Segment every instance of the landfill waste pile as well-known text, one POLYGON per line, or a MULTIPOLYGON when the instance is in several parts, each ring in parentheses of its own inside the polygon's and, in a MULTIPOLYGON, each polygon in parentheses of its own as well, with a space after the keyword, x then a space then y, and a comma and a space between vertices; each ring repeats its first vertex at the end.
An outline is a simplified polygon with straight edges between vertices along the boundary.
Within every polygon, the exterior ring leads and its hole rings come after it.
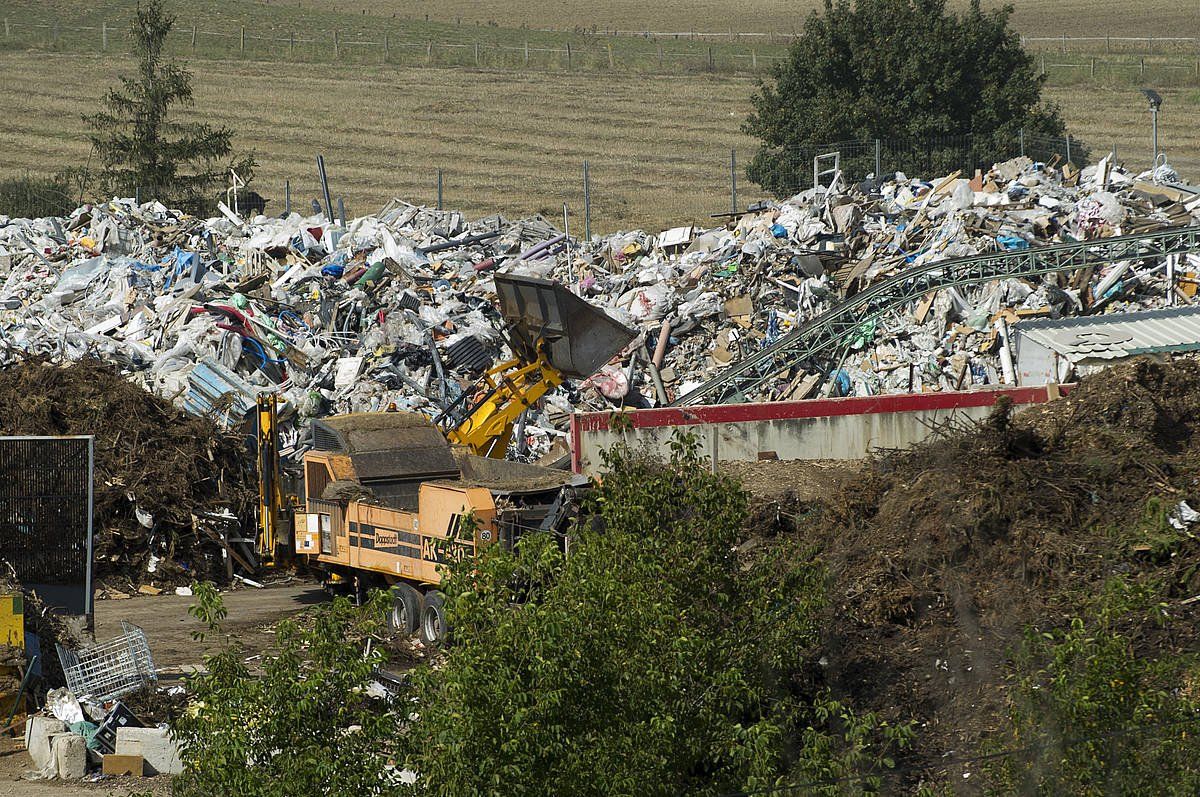
POLYGON ((1084 612, 1114 576, 1149 590, 1163 615, 1128 616, 1126 632, 1137 655, 1147 657, 1200 649, 1200 487, 1195 475, 1200 458, 1200 362, 1186 359, 1163 363, 1142 357, 1083 379, 1066 398, 1012 415, 1001 405, 987 421, 944 429, 938 438, 908 450, 883 453, 861 465, 848 465, 840 477, 828 470, 822 494, 787 495, 774 488, 755 502, 753 529, 760 536, 800 535, 830 568, 829 638, 812 654, 821 685, 850 700, 856 709, 877 711, 889 721, 917 720, 914 747, 900 756, 901 783, 889 781, 885 793, 914 793, 916 782, 963 782, 951 758, 968 756, 996 740, 1008 716, 1013 660, 1029 627, 1049 632, 1084 612))
MULTIPOLYGON (((711 229, 686 226, 654 234, 633 230, 576 242, 541 217, 513 221, 497 216, 468 221, 460 214, 393 201, 376 215, 335 221, 325 215, 243 218, 226 207, 216 219, 192 219, 152 201, 139 206, 129 199, 81 207, 65 219, 0 219, 0 359, 36 355, 72 360, 91 357, 110 362, 160 396, 232 423, 246 413, 261 390, 281 394, 285 457, 304 451, 312 417, 395 408, 438 415, 466 413, 482 372, 512 355, 501 329, 493 277, 498 272, 553 278, 640 333, 634 342, 590 379, 570 380, 531 409, 509 455, 531 461, 562 450, 568 415, 574 411, 664 405, 873 282, 919 264, 982 252, 1016 249, 1192 223, 1200 203, 1161 182, 1174 178, 1165 168, 1136 177, 1105 160, 1082 171, 1017 158, 974 176, 921 180, 897 174, 842 188, 811 190, 784 201, 760 203, 711 229)), ((835 376, 783 377, 762 398, 803 398, 814 393, 855 394, 963 388, 1002 381, 992 320, 1002 314, 1058 316, 1162 304, 1165 294, 1160 270, 1129 271, 1128 265, 1092 275, 1089 285, 1005 280, 959 291, 945 290, 865 334, 835 376)))
POLYGON ((195 578, 224 577, 224 539, 252 519, 257 499, 256 484, 241 435, 222 430, 206 418, 192 416, 125 379, 114 367, 91 359, 60 365, 34 359, 22 361, 0 370, 0 405, 5 408, 0 424, 2 435, 94 435, 94 570, 99 583, 126 590, 147 584, 187 584, 195 578))

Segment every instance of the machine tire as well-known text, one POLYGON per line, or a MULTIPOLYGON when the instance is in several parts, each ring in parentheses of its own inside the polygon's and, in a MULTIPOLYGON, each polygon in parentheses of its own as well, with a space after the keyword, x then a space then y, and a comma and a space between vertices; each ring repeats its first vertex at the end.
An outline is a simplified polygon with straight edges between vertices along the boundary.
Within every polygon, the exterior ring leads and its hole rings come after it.
POLYGON ((421 640, 425 645, 436 646, 443 645, 447 637, 448 629, 445 613, 445 599, 443 594, 435 590, 424 594, 424 608, 421 614, 420 633, 421 640))
POLYGON ((411 585, 402 582, 391 586, 392 604, 387 616, 388 626, 394 634, 402 636, 409 636, 416 632, 422 621, 423 613, 423 605, 420 593, 411 585))

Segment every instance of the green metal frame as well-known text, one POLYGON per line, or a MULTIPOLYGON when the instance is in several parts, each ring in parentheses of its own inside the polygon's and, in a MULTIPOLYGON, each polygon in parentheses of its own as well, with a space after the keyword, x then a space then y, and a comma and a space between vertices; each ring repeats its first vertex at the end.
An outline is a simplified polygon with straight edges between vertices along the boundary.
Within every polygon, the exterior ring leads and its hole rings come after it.
POLYGON ((672 403, 672 407, 745 402, 767 381, 822 353, 847 343, 860 334, 863 326, 933 291, 1003 278, 1026 277, 1107 265, 1114 262, 1164 257, 1168 255, 1200 252, 1200 227, 1180 227, 1139 234, 943 260, 911 268, 875 284, 789 333, 772 345, 726 368, 722 373, 672 403))

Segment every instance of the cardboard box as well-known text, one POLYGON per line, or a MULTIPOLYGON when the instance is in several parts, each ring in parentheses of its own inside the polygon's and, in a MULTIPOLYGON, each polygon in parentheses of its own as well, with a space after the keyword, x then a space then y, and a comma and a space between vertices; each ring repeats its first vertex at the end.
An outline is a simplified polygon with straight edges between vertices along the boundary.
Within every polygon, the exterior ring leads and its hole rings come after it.
POLYGON ((141 777, 144 773, 144 760, 141 755, 121 754, 108 754, 103 756, 102 765, 102 774, 113 776, 125 776, 130 775, 141 777))

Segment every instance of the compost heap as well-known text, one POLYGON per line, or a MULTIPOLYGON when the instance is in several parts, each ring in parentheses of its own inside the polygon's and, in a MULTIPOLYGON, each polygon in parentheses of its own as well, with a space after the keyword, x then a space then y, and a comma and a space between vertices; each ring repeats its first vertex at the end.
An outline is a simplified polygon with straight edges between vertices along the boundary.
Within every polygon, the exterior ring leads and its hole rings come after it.
POLYGON ((0 371, 0 435, 95 435, 94 513, 96 578, 126 587, 155 582, 162 584, 187 583, 193 576, 221 576, 224 571, 219 534, 238 527, 240 518, 252 517, 254 484, 240 436, 219 430, 210 419, 189 415, 127 380, 117 370, 93 360, 83 360, 62 368, 40 361, 24 361, 0 371))
POLYGON ((1181 602, 1200 593, 1200 525, 1190 507, 1200 507, 1200 364, 1186 360, 1165 364, 1143 358, 1092 376, 1063 399, 1011 418, 1003 405, 983 424, 944 430, 940 438, 906 451, 885 453, 826 482, 826 497, 816 501, 785 495, 759 502, 752 527, 799 534, 818 543, 832 575, 827 639, 813 655, 815 679, 864 710, 876 710, 891 721, 917 720, 915 746, 900 760, 892 793, 908 792, 922 779, 963 784, 963 774, 944 758, 976 754, 1006 721, 1005 679, 1026 627, 1059 628, 1114 575, 1157 584, 1172 619, 1168 628, 1140 627, 1132 634, 1139 656, 1198 649, 1197 604, 1181 602))

